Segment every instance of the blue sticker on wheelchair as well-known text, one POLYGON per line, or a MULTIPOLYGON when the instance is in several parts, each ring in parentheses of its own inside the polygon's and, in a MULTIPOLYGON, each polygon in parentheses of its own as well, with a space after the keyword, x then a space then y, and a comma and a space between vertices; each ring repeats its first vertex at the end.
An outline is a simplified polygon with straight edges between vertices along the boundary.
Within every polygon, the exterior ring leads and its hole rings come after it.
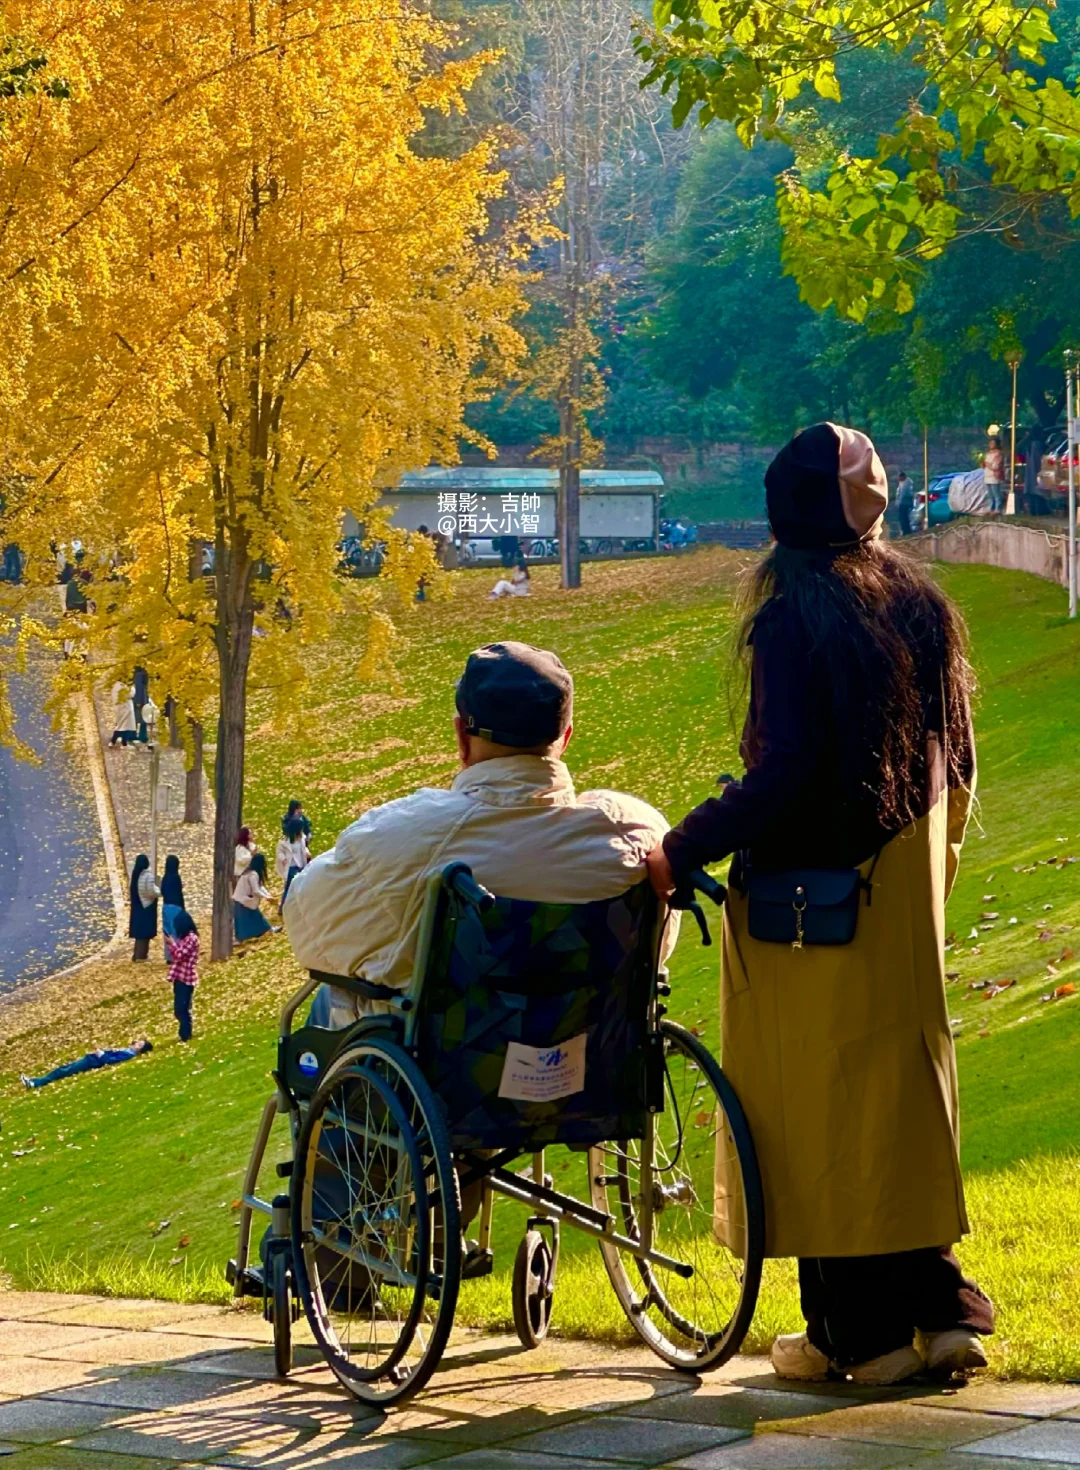
POLYGON ((320 1069, 319 1060, 312 1051, 305 1051, 299 1056, 297 1064, 301 1072, 308 1076, 316 1076, 320 1069))

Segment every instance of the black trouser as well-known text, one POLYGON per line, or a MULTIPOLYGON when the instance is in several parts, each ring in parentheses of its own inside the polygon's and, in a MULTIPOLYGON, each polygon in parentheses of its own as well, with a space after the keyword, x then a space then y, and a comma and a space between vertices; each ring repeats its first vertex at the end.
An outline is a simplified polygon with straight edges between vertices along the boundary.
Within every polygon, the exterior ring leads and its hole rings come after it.
POLYGON ((179 1024, 179 1039, 184 1042, 190 1040, 192 1035, 192 1003, 194 990, 194 986, 178 981, 173 981, 174 1001, 174 1014, 179 1024))
POLYGON ((956 1328, 988 1336, 994 1330, 994 1308, 972 1280, 964 1277, 959 1262, 949 1247, 930 1248, 905 1252, 861 1257, 805 1258, 799 1261, 801 1304, 810 1342, 841 1368, 847 1368, 912 1344, 917 1329, 929 1334, 956 1328))
POLYGON ((911 518, 911 510, 907 505, 897 504, 897 514, 900 530, 902 536, 907 536, 912 533, 911 518))

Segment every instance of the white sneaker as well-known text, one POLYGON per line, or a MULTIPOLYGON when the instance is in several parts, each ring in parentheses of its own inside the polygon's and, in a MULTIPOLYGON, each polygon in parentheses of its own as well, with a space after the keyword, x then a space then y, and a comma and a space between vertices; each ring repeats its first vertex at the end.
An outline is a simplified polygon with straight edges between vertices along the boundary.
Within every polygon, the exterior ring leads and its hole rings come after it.
POLYGON ((898 1349, 847 1369, 846 1377, 856 1384, 872 1386, 883 1386, 903 1381, 923 1371, 925 1364, 922 1354, 913 1345, 898 1349))
POLYGON ((830 1364, 827 1356, 810 1343, 805 1333, 777 1336, 771 1351, 772 1365, 777 1378, 818 1382, 828 1381, 830 1364))
POLYGON ((954 1329, 935 1333, 923 1335, 923 1345, 928 1370, 937 1375, 949 1375, 958 1374, 987 1367, 987 1359, 983 1345, 978 1336, 963 1329, 954 1329))

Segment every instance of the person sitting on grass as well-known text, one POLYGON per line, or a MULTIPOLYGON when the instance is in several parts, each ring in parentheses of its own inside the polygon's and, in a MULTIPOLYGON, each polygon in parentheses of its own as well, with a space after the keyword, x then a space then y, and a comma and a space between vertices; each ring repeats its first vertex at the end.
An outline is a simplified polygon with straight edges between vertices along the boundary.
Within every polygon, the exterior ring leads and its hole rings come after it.
POLYGON ((178 1023, 178 1039, 185 1043, 191 1039, 193 1026, 192 1010, 194 990, 198 982, 197 964, 199 953, 199 943, 197 926, 189 913, 184 909, 176 918, 174 928, 175 937, 172 943, 168 978, 173 987, 174 1015, 178 1023))
POLYGON ((505 597, 522 597, 530 595, 530 576, 526 562, 522 558, 517 563, 510 579, 501 578, 489 594, 489 599, 499 599, 505 597))
POLYGON ((112 1049, 97 1049, 76 1060, 63 1064, 36 1078, 21 1073, 20 1081, 29 1090, 37 1090, 67 1077, 120 1064, 153 1051, 152 1043, 147 1038, 140 1038, 127 1047, 112 1049))

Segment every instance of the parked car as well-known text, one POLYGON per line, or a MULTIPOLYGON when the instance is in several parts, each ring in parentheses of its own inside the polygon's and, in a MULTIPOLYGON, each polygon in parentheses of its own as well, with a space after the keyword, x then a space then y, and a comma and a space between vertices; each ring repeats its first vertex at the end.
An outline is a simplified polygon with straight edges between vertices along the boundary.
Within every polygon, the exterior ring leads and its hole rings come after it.
MULTIPOLYGON (((1068 439, 1065 427, 1058 427, 1048 433, 1037 477, 1038 486, 1050 503, 1052 509, 1062 510, 1067 498, 1069 471, 1068 439)), ((1073 472, 1076 483, 1080 488, 1080 452, 1075 445, 1073 451, 1073 472)))
MULTIPOLYGON (((950 520, 953 514, 949 505, 949 489, 954 478, 967 472, 962 469, 957 469, 931 477, 928 488, 929 498, 929 526, 941 524, 950 520)), ((924 526, 926 496, 923 491, 916 491, 911 518, 912 530, 919 530, 924 526)))

